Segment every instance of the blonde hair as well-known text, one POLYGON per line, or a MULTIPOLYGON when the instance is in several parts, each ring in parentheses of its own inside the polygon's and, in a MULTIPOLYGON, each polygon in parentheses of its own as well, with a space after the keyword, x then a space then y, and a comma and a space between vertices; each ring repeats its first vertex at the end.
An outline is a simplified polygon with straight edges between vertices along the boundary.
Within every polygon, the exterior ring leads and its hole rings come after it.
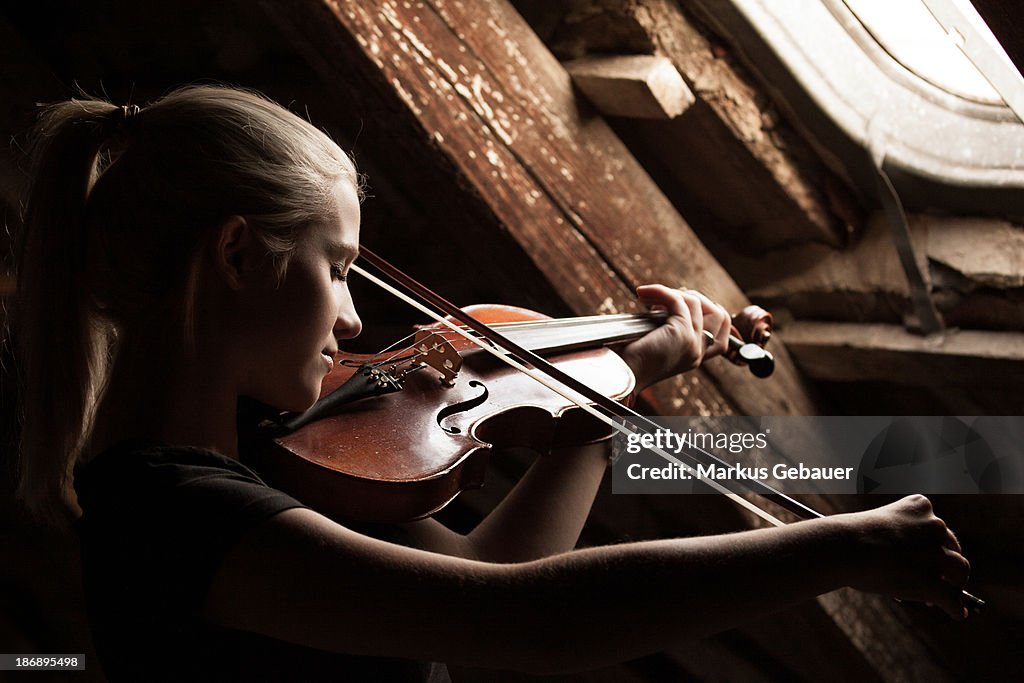
POLYGON ((190 336, 202 240, 229 215, 244 215, 283 275, 300 230, 331 215, 333 190, 339 180, 349 179, 358 190, 359 180, 350 158, 322 131, 257 93, 223 86, 191 86, 177 89, 138 112, 97 99, 75 99, 46 106, 36 127, 30 186, 18 248, 17 291, 12 323, 20 385, 21 427, 18 496, 30 511, 53 518, 69 495, 72 469, 88 439, 118 334, 161 319, 186 343, 190 336))

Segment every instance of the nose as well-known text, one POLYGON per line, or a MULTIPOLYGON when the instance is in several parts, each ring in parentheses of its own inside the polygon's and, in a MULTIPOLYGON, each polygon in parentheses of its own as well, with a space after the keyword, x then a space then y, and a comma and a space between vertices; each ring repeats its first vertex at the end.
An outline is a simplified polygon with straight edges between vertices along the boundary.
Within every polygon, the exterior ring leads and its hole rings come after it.
POLYGON ((353 307, 343 307, 340 311, 337 319, 333 327, 333 333, 336 339, 350 339, 359 335, 362 329, 362 324, 361 320, 353 307))

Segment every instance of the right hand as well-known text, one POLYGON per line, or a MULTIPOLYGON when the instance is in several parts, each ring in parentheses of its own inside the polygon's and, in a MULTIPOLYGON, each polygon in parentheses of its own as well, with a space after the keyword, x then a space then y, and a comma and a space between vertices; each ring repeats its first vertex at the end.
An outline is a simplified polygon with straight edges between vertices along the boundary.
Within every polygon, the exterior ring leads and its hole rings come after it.
POLYGON ((967 612, 962 599, 961 590, 967 583, 970 567, 953 532, 934 514, 930 500, 921 495, 912 495, 880 508, 846 515, 855 533, 858 555, 853 560, 854 574, 849 585, 860 590, 888 595, 895 598, 927 603, 939 607, 956 619, 966 618, 967 612))

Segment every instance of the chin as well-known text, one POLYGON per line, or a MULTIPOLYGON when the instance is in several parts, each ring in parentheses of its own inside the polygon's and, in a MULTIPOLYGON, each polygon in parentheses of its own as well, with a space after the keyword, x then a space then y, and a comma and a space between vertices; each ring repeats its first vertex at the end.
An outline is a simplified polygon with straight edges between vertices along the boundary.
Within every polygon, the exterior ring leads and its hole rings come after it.
POLYGON ((279 395, 269 404, 274 406, 278 410, 286 412, 303 412, 310 408, 318 399, 320 394, 319 385, 315 390, 305 387, 300 391, 296 391, 292 392, 287 395, 279 395))
POLYGON ((289 409, 292 410, 301 412, 309 409, 319 399, 320 393, 319 385, 313 393, 306 392, 303 398, 296 398, 295 405, 296 407, 289 409))

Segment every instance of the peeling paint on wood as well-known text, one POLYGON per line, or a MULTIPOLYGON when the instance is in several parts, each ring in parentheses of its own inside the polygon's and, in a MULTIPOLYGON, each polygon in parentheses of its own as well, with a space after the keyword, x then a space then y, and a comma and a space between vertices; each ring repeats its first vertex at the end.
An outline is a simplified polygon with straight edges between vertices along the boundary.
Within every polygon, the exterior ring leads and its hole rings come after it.
MULTIPOLYGON (((384 81, 414 114, 427 139, 454 164, 468 186, 485 198, 492 210, 573 309, 581 313, 636 310, 632 287, 654 277, 669 284, 693 283, 734 310, 746 303, 743 295, 604 122, 577 100, 568 75, 516 12, 504 2, 462 3, 437 0, 408 6, 391 1, 369 5, 353 1, 328 3, 338 21, 332 26, 303 22, 302 41, 331 81, 352 65, 330 62, 331 43, 363 36, 357 43, 384 81)), ((736 388, 751 381, 740 370, 715 361, 706 370, 716 381, 705 385, 702 400, 709 411, 729 402, 752 414, 783 414, 814 411, 810 400, 781 347, 775 350, 780 366, 770 385, 753 392, 736 388)), ((295 13, 309 12, 305 2, 266 3, 272 13, 287 23, 295 13)))
POLYGON ((551 42, 562 57, 568 59, 591 53, 644 53, 668 57, 695 92, 699 106, 693 107, 687 117, 669 125, 631 125, 630 142, 645 158, 655 158, 669 169, 675 183, 680 183, 715 215, 719 229, 729 230, 732 237, 762 246, 776 246, 789 242, 811 240, 828 244, 841 244, 846 238, 847 227, 831 211, 831 200, 816 185, 824 170, 804 142, 782 123, 764 96, 743 77, 723 47, 712 45, 685 13, 693 7, 670 0, 583 0, 566 12, 551 42), (666 149, 686 149, 686 155, 665 154, 666 149), (748 196, 750 201, 738 205, 736 196, 748 196))

